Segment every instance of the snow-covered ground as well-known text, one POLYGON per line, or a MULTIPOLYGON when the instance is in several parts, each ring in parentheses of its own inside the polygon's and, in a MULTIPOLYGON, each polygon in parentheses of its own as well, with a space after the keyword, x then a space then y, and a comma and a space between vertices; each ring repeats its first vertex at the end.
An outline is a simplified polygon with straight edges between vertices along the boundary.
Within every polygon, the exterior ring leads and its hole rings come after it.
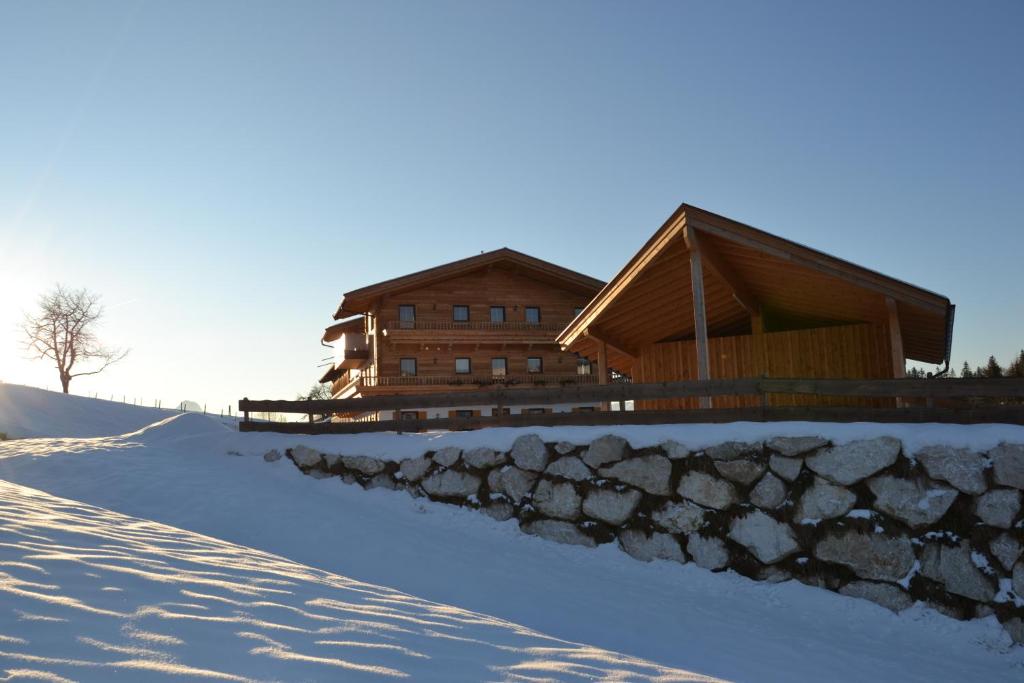
POLYGON ((133 431, 174 414, 176 411, 127 404, 41 390, 36 388, 0 382, 0 431, 12 438, 43 436, 85 437, 114 435, 133 431))
MULTIPOLYGON (((517 676, 565 680, 596 678, 767 681, 940 681, 1024 679, 1024 648, 1014 648, 993 618, 960 623, 919 606, 898 615, 868 603, 791 582, 773 585, 666 562, 642 564, 609 545, 591 549, 558 545, 521 534, 513 522, 498 523, 474 511, 409 498, 405 493, 361 488, 304 476, 286 459, 271 464, 253 456, 297 438, 240 433, 214 419, 188 413, 127 435, 96 438, 30 439, 0 443, 0 479, 72 500, 60 500, 19 486, 0 486, 0 564, 0 609, 0 670, 36 669, 76 679, 108 680, 116 670, 94 662, 141 660, 146 668, 118 669, 127 681, 162 674, 153 661, 269 680, 338 680, 365 674, 321 659, 392 668, 418 679, 509 679, 517 676), (239 593, 228 586, 271 587, 282 577, 294 583, 282 593, 239 593), (319 629, 349 628, 311 615, 368 623, 324 636, 319 629), (135 638, 136 632, 170 635, 171 640, 135 638), (36 621, 30 615, 63 618, 70 622, 36 621), (46 658, 73 659, 88 664, 59 664, 46 658), (322 644, 316 641, 359 642, 363 645, 322 644), (451 627, 407 621, 407 616, 451 627), (153 521, 127 520, 116 513, 153 521)), ((402 457, 445 443, 484 439, 481 432, 446 435, 311 437, 324 450, 402 457)), ((1024 440, 1019 427, 883 428, 913 443, 933 437, 980 446, 994 439, 1024 440)), ((695 446, 700 439, 746 438, 761 425, 630 428, 630 440, 672 438, 695 446)), ((849 425, 815 425, 815 431, 839 438, 849 425)), ((518 432, 503 430, 487 439, 502 447, 518 432)), ((581 442, 595 435, 575 430, 558 434, 581 442)))

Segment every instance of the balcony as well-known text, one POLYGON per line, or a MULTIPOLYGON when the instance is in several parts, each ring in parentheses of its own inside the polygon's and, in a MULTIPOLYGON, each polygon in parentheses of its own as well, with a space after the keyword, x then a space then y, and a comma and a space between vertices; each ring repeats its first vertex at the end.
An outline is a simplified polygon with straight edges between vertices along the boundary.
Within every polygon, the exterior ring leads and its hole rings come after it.
MULTIPOLYGON (((436 375, 361 377, 359 381, 360 388, 398 390, 428 387, 444 387, 450 389, 478 390, 489 387, 524 388, 534 388, 542 386, 560 386, 590 384, 597 384, 597 376, 588 374, 558 374, 537 373, 533 374, 496 376, 486 375, 436 375)), ((386 390, 378 393, 388 393, 386 390)))
POLYGON ((346 369, 353 369, 358 368, 368 361, 369 357, 369 350, 366 348, 359 349, 339 349, 337 353, 338 360, 338 367, 346 369))
POLYGON ((384 330, 385 335, 396 340, 467 341, 492 341, 501 342, 512 341, 526 343, 554 343, 555 337, 570 321, 530 323, 523 321, 494 322, 484 321, 457 322, 451 321, 387 321, 384 330))

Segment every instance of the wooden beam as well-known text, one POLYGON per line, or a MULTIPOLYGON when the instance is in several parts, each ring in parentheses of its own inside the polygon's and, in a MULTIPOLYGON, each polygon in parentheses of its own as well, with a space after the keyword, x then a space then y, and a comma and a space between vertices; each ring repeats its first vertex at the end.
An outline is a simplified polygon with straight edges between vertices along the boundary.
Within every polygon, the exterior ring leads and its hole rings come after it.
MULTIPOLYGON (((608 347, 607 343, 603 341, 599 341, 598 348, 598 383, 602 385, 608 384, 608 347)), ((609 401, 601 401, 601 409, 607 411, 609 408, 609 401)))
POLYGON ((703 260, 724 282, 731 292, 734 299, 753 316, 759 313, 761 307, 759 301, 749 290, 744 282, 720 253, 710 240, 698 235, 698 231, 688 226, 684 234, 687 246, 690 251, 696 250, 700 252, 703 260))
MULTIPOLYGON (((710 380, 709 367, 709 358, 703 274, 701 251, 699 247, 689 249, 690 272, 694 319, 698 374, 698 380, 705 381, 710 380)), ((685 226, 684 233, 688 245, 699 245, 697 238, 690 226, 685 226)), ((699 401, 700 408, 711 408, 711 396, 700 396, 699 401)))
POLYGON ((634 359, 638 357, 639 353, 629 344, 608 333, 602 328, 591 326, 584 331, 584 336, 593 338, 599 342, 604 344, 634 359))
POLYGON ((893 378, 904 378, 906 375, 906 360, 904 352, 897 302, 891 297, 886 297, 886 305, 888 313, 888 324, 892 357, 893 378))

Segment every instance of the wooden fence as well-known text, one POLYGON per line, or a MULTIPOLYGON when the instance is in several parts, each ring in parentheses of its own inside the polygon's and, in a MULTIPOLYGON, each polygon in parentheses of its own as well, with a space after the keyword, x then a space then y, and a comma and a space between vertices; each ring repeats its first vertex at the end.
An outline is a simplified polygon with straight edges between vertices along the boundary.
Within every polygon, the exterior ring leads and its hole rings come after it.
POLYGON ((799 420, 853 422, 1024 423, 1024 379, 794 379, 756 378, 740 379, 628 384, 582 385, 513 389, 498 388, 478 391, 391 395, 329 400, 239 400, 240 430, 297 433, 350 433, 386 431, 461 430, 500 426, 529 426, 645 424, 799 420), (677 410, 609 411, 503 415, 503 409, 511 406, 604 403, 705 397, 761 396, 760 406, 736 408, 701 408, 677 410), (346 422, 314 422, 313 415, 374 413, 380 411, 406 411, 486 405, 494 406, 494 416, 346 422), (767 396, 775 394, 886 398, 893 399, 897 407, 793 406, 769 406, 767 396), (261 412, 309 415, 309 422, 266 422, 250 420, 250 414, 261 412))

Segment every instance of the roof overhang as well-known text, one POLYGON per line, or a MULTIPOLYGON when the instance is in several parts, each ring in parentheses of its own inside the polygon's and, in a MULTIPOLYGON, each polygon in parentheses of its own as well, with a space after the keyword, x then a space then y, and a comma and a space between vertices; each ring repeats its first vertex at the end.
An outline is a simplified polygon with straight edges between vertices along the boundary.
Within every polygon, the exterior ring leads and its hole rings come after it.
POLYGON ((365 323, 363 316, 359 316, 336 323, 325 328, 321 341, 325 344, 335 341, 343 335, 347 333, 351 334, 363 332, 365 323))
POLYGON ((941 363, 946 360, 952 332, 950 299, 935 293, 688 204, 683 204, 556 339, 564 348, 587 354, 596 338, 629 354, 653 342, 692 338, 694 328, 688 252, 698 243, 705 262, 704 283, 708 330, 711 337, 749 333, 752 316, 770 312, 775 319, 791 321, 794 325, 811 326, 859 322, 885 322, 888 315, 887 298, 896 302, 906 357, 924 362, 941 363))

